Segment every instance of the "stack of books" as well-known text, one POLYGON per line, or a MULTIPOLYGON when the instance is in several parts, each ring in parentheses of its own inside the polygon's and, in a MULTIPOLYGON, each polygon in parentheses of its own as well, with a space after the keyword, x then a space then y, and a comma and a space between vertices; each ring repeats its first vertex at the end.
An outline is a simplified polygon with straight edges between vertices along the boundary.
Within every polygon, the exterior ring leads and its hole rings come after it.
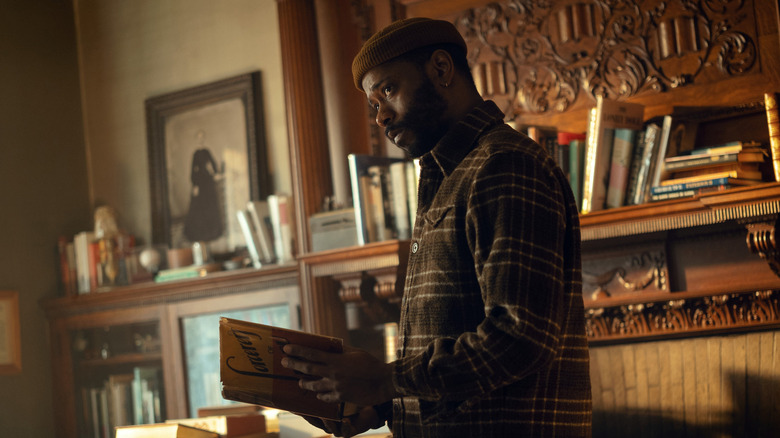
POLYGON ((764 168, 769 159, 769 153, 765 145, 755 142, 736 141, 716 146, 691 150, 664 159, 664 179, 651 189, 651 200, 656 201, 691 196, 707 192, 722 190, 734 187, 757 184, 764 180, 764 168))

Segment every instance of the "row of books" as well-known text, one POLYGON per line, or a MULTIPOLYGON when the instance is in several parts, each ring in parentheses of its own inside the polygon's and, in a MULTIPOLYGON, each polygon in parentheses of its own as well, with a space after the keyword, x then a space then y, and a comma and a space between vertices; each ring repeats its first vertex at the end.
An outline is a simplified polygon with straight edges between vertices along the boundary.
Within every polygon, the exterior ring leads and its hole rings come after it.
POLYGON ((658 185, 651 187, 651 200, 656 201, 691 196, 703 193, 723 190, 735 187, 757 184, 772 178, 767 173, 770 155, 766 146, 756 142, 733 141, 719 146, 693 149, 664 159, 664 176, 658 185))
POLYGON ((395 239, 410 239, 416 215, 417 203, 417 190, 419 179, 419 161, 388 157, 378 157, 369 155, 349 154, 348 160, 355 218, 355 224, 358 236, 358 244, 362 245, 367 243, 395 239))
POLYGON ((102 290, 110 287, 130 284, 137 280, 140 271, 137 259, 133 257, 135 246, 135 236, 123 232, 110 237, 105 236, 97 238, 94 231, 84 231, 78 233, 71 239, 65 236, 60 236, 57 243, 58 258, 61 287, 65 296, 81 294, 102 290))
POLYGON ((294 260, 295 234, 295 229, 293 225, 293 204, 290 196, 283 194, 275 194, 269 196, 266 200, 252 201, 248 202, 245 210, 240 210, 236 212, 239 224, 245 239, 248 253, 255 268, 260 268, 263 264, 284 263, 294 260))
POLYGON ((114 436, 113 432, 116 427, 133 424, 149 424, 164 421, 165 411, 162 378, 159 367, 149 366, 140 366, 134 368, 132 373, 110 375, 102 384, 82 388, 83 421, 89 436, 96 438, 110 438, 114 436))
MULTIPOLYGON (((560 132, 553 128, 525 127, 526 133, 546 149, 566 173, 582 213, 696 194, 706 191, 778 180, 772 171, 773 160, 780 160, 780 145, 773 149, 754 141, 734 141, 720 145, 699 145, 702 141, 697 136, 706 108, 677 108, 670 114, 644 121, 644 105, 637 103, 619 102, 598 96, 596 105, 590 112, 587 133, 560 132), (669 190, 670 186, 683 188, 675 191, 669 190), (688 183, 697 183, 697 187, 684 185, 688 183)), ((776 170, 780 173, 780 161, 774 161, 776 170)), ((767 116, 771 121, 770 106, 767 102, 767 116)), ((775 142, 780 143, 779 134, 775 134, 775 142)), ((767 136, 753 132, 759 139, 767 136)))

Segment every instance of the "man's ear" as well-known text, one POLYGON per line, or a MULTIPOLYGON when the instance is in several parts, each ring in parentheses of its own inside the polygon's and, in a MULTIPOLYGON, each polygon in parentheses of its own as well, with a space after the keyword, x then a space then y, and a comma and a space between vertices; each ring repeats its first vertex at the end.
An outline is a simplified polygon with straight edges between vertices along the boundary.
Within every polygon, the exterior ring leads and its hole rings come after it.
POLYGON ((440 85, 446 88, 451 84, 454 74, 454 63, 450 53, 442 49, 437 49, 431 55, 429 63, 429 74, 432 82, 437 85, 440 85))

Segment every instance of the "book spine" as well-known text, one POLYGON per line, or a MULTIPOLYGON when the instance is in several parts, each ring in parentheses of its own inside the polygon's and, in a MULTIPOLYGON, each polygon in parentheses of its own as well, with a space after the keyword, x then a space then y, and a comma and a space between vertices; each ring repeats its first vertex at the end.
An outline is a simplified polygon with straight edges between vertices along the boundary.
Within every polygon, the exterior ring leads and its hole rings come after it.
POLYGON ((596 174, 596 165, 597 147, 602 136, 600 126, 598 119, 598 108, 592 108, 589 113, 589 119, 583 169, 582 203, 581 212, 586 214, 599 208, 594 208, 593 201, 593 196, 596 174))
POLYGON ((611 161, 611 166, 609 172, 609 180, 606 201, 607 208, 614 208, 621 207, 624 203, 628 181, 628 174, 630 165, 632 160, 636 131, 629 129, 619 128, 614 130, 614 136, 611 161))
POLYGON ((408 204, 408 192, 406 178, 406 162, 402 162, 393 163, 389 166, 390 178, 392 189, 392 209, 396 233, 398 239, 407 239, 411 237, 408 204))
POLYGON ((253 266, 258 269, 262 267, 262 264, 255 237, 252 230, 248 217, 247 212, 243 210, 238 210, 236 214, 239 225, 244 237, 253 266))
POLYGON ((358 238, 358 244, 363 245, 369 242, 369 228, 366 219, 367 215, 365 209, 365 195, 364 182, 360 173, 359 158, 356 154, 348 154, 348 164, 350 176, 350 181, 357 234, 358 238))
POLYGON ((673 117, 670 115, 666 115, 663 120, 658 145, 658 151, 655 160, 653 172, 650 184, 651 187, 660 185, 664 172, 664 168, 663 164, 666 157, 670 140, 673 117))
POLYGON ((372 225, 371 242, 386 240, 386 229, 385 212, 382 185, 382 167, 377 165, 368 167, 367 183, 366 188, 367 190, 365 208, 367 215, 370 215, 370 220, 372 225))
POLYGON ((261 261, 267 263, 272 263, 274 259, 273 239, 266 224, 266 219, 269 215, 267 202, 259 201, 249 201, 247 204, 247 212, 252 225, 252 229, 256 235, 259 253, 261 257, 261 261))
POLYGON ((780 182, 780 111, 778 108, 778 93, 765 93, 764 96, 769 136, 771 157, 774 177, 775 181, 780 182))
POLYGON ((636 187, 631 204, 636 205, 642 204, 649 199, 650 187, 649 181, 655 160, 661 127, 654 123, 650 123, 645 127, 643 139, 642 154, 636 181, 636 187))
POLYGON ((583 167, 583 162, 585 147, 585 141, 578 139, 569 141, 569 153, 570 185, 578 207, 578 208, 582 208, 582 185, 583 177, 582 173, 583 167))
POLYGON ((665 171, 670 172, 721 164, 737 162, 739 157, 739 153, 731 153, 733 154, 715 155, 692 155, 690 159, 685 160, 669 161, 665 161, 665 171))
POLYGON ((84 294, 89 293, 91 289, 90 278, 89 247, 90 242, 94 239, 94 232, 79 232, 74 238, 74 249, 76 257, 78 292, 80 294, 84 294))
POLYGON ((276 194, 268 197, 269 212, 274 230, 274 242, 277 260, 280 264, 293 260, 293 255, 294 235, 292 227, 292 207, 288 195, 276 194))
POLYGON ((409 213, 410 235, 415 225, 418 200, 418 190, 419 172, 418 174, 419 159, 405 162, 406 179, 407 187, 407 193, 409 213))
POLYGON ((707 180, 684 183, 674 184, 663 186, 654 186, 651 190, 652 194, 654 195, 679 191, 689 190, 729 184, 729 178, 725 177, 721 178, 716 178, 707 180))
POLYGON ((634 151, 629 169, 627 186, 626 188, 625 205, 635 205, 634 200, 636 196, 638 175, 640 170, 644 146, 644 130, 641 130, 636 133, 636 137, 634 143, 634 151))

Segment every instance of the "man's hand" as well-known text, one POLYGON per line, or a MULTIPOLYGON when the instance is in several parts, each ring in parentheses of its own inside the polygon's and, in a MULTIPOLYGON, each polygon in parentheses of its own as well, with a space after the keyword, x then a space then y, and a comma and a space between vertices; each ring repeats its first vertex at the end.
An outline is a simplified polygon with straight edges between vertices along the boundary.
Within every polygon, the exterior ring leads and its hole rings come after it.
POLYGON ((349 402, 361 406, 373 406, 390 400, 397 395, 392 382, 393 365, 384 363, 364 350, 346 347, 344 353, 330 353, 298 345, 288 344, 282 350, 289 356, 282 359, 283 366, 313 377, 299 380, 299 384, 301 388, 315 392, 320 400, 331 402, 349 402))

